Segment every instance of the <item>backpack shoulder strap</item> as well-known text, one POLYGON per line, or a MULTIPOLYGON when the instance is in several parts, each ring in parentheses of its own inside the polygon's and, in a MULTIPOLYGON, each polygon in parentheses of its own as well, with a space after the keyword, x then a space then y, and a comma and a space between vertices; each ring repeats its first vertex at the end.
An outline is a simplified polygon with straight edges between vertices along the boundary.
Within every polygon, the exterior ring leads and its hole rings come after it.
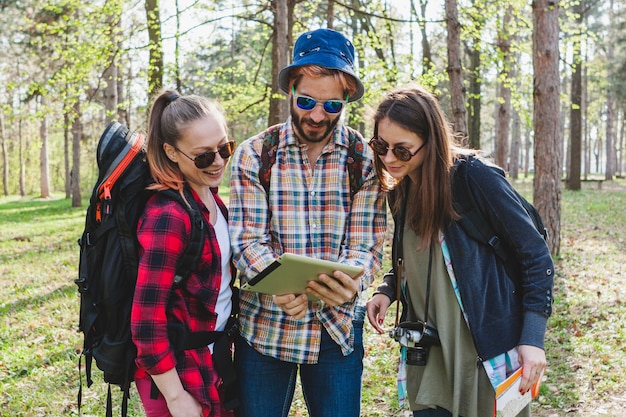
POLYGON ((182 286, 186 280, 196 268, 200 260, 204 246, 205 234, 205 224, 203 216, 190 190, 185 187, 184 192, 186 203, 177 191, 169 189, 160 192, 165 196, 177 202, 186 209, 190 217, 191 223, 191 230, 190 239, 177 265, 174 281, 174 285, 178 287, 182 286))
MULTIPOLYGON (((362 169, 365 152, 363 141, 359 140, 354 131, 350 129, 348 149, 347 167, 349 176, 350 194, 351 200, 361 187, 363 183, 362 169)), ((279 141, 279 125, 275 125, 269 129, 263 139, 263 143, 260 157, 259 180, 267 195, 269 191, 271 172, 272 167, 276 159, 276 152, 279 141)))
POLYGON ((501 258, 505 264, 509 262, 509 256, 501 245, 500 239, 484 216, 477 203, 473 188, 470 185, 468 172, 471 168, 473 156, 463 159, 459 159, 455 165, 455 170, 453 180, 453 185, 455 208, 462 217, 459 222, 465 231, 474 239, 492 247, 497 256, 501 258))
POLYGON ((348 159, 347 159, 351 200, 363 185, 363 177, 362 170, 365 151, 363 141, 358 138, 354 131, 350 128, 348 151, 348 159))
POLYGON ((263 138, 262 148, 260 157, 259 180, 267 196, 269 192, 272 165, 274 165, 276 158, 276 153, 278 146, 280 125, 275 125, 268 129, 268 130, 263 138))

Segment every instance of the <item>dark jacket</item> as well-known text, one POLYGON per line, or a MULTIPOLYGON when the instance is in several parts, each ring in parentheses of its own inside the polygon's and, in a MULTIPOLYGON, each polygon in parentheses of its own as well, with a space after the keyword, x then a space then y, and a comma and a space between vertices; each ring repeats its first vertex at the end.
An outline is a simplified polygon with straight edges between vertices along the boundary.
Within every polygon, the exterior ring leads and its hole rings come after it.
MULTIPOLYGON (((497 235, 515 256, 518 263, 518 274, 514 277, 508 276, 504 266, 491 247, 472 239, 457 221, 452 221, 443 231, 450 254, 452 264, 476 349, 481 360, 486 360, 522 344, 543 348, 547 321, 552 311, 552 296, 554 265, 546 243, 516 196, 502 169, 473 157, 465 157, 456 163, 467 163, 466 174, 477 204, 497 235)), ((395 226, 392 254, 394 266, 398 265, 398 252, 402 253, 401 247, 404 218, 404 212, 399 212, 394 215, 395 226)), ((390 297, 392 301, 396 300, 396 288, 397 278, 392 268, 376 291, 390 297)), ((397 198, 391 191, 388 199, 397 198)), ((405 255, 411 250, 404 250, 405 255)))

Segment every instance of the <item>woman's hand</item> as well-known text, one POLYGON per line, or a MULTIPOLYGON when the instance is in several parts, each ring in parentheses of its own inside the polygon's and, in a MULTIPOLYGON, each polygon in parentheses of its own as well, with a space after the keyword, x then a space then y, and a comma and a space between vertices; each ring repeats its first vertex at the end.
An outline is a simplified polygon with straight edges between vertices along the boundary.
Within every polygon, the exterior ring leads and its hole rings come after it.
POLYGON ((183 391, 177 396, 167 401, 168 410, 169 410, 172 417, 204 417, 201 405, 188 391, 183 391))
POLYGON ((374 295, 367 303, 366 306, 368 319, 376 331, 380 334, 385 332, 381 325, 383 324, 386 313, 391 302, 388 296, 379 293, 374 295))
POLYGON ((534 346, 526 345, 519 345, 518 350, 520 364, 523 367, 522 378, 519 388, 520 393, 524 394, 532 388, 542 376, 546 367, 546 360, 545 351, 542 349, 534 346))
POLYGON ((154 382, 166 401, 168 409, 172 417, 204 417, 201 405, 190 393, 186 391, 183 387, 176 369, 173 368, 163 374, 151 375, 154 382))

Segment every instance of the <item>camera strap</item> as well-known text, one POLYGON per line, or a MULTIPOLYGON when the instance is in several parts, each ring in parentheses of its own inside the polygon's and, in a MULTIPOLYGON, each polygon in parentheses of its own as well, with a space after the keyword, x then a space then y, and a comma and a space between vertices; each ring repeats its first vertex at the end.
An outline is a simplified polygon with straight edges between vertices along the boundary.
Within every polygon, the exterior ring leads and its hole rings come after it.
MULTIPOLYGON (((432 266, 434 247, 432 243, 429 246, 429 256, 427 278, 426 294, 425 303, 425 314, 423 322, 424 326, 423 331, 425 331, 428 324, 428 318, 429 304, 431 281, 432 270, 432 266)), ((397 267, 398 267, 396 289, 397 292, 396 297, 397 302, 396 307, 396 315, 394 327, 399 324, 399 308, 401 294, 402 278, 404 274, 403 260, 401 256, 398 258, 397 267)))

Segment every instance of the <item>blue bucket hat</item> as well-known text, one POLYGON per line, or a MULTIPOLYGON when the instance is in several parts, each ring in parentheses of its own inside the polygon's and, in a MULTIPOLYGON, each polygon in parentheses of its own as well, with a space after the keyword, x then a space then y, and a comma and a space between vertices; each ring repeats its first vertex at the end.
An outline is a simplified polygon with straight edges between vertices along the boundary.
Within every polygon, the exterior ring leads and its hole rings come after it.
POLYGON ((289 73, 292 68, 310 65, 316 65, 327 68, 341 71, 351 76, 355 79, 357 87, 356 91, 350 96, 348 102, 358 101, 364 95, 364 87, 354 70, 354 47, 351 41, 339 32, 329 29, 323 28, 303 33, 297 40, 294 47, 292 64, 282 69, 279 74, 279 86, 282 91, 289 95, 289 73))

